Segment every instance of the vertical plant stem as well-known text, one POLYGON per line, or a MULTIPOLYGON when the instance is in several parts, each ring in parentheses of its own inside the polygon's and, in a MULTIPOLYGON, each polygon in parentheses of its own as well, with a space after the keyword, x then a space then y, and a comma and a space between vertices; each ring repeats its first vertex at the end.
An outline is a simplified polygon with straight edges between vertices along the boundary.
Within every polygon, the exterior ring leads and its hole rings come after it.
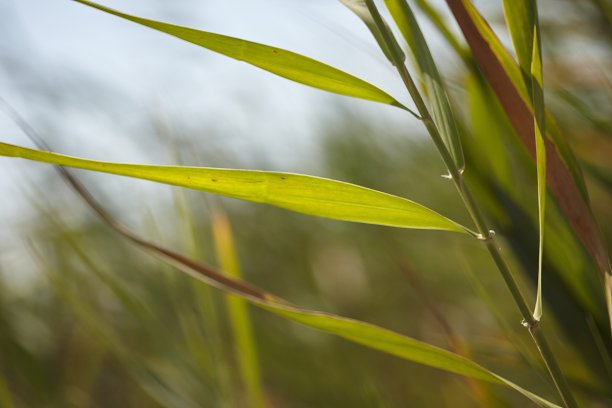
MULTIPOLYGON (((196 320, 202 320, 199 330, 195 331, 205 340, 215 367, 215 381, 218 388, 219 402, 220 406, 229 408, 235 404, 234 396, 232 392, 231 375, 222 337, 222 325, 219 319, 219 311, 215 303, 214 292, 206 285, 189 285, 195 308, 196 320)), ((188 252, 192 257, 200 262, 204 261, 202 238, 198 230, 193 206, 185 190, 175 190, 174 198, 182 234, 184 238, 184 244, 188 252)), ((206 369, 201 361, 199 369, 206 369)), ((180 162, 177 152, 175 161, 180 162)))
POLYGON ((538 322, 534 319, 529 307, 517 283, 494 240, 494 234, 486 225, 483 214, 469 189, 465 184, 460 171, 457 167, 440 134, 418 89, 406 67, 402 56, 397 52, 398 46, 395 38, 384 22, 373 0, 366 0, 367 6, 375 22, 381 31, 385 40, 388 44, 397 70, 416 107, 427 130, 443 160, 466 208, 476 226, 480 239, 484 241, 489 252, 502 276, 523 318, 523 323, 528 329, 547 368, 555 386, 566 407, 571 408, 578 407, 565 378, 550 348, 543 332, 538 329, 538 322))
MULTIPOLYGON (((225 297, 233 334, 239 366, 243 384, 246 390, 248 400, 250 408, 266 408, 265 394, 261 379, 258 354, 248 306, 244 299, 229 294, 225 297)), ((225 274, 234 278, 242 278, 230 223, 225 213, 218 207, 213 213, 212 222, 214 241, 219 261, 225 274)))

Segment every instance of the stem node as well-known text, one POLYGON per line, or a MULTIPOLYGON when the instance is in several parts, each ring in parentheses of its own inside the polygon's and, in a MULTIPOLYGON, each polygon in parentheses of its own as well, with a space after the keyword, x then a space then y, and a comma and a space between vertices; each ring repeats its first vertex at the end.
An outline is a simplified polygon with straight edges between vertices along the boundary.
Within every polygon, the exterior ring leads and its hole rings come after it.
POLYGON ((483 241, 487 241, 492 240, 495 236, 496 234, 494 230, 489 230, 488 234, 486 236, 482 234, 478 234, 477 237, 477 239, 483 241))
POLYGON ((540 321, 535 319, 534 319, 531 321, 522 320, 521 324, 528 329, 532 336, 539 327, 540 321))

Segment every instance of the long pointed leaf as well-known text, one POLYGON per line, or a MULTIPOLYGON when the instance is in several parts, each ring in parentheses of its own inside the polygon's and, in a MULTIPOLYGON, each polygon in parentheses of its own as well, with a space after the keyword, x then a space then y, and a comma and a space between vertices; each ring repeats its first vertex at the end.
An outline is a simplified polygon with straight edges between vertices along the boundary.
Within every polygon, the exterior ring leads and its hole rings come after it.
POLYGON ((0 143, 0 156, 20 157, 31 160, 71 167, 138 178, 205 191, 243 200, 264 203, 306 214, 341 220, 408 228, 443 230, 462 232, 469 232, 466 228, 421 205, 406 199, 348 183, 322 178, 289 173, 243 170, 171 166, 160 166, 114 163, 88 160, 0 143))
POLYGON ((222 290, 235 295, 257 306, 288 319, 328 333, 337 335, 353 342, 411 361, 450 372, 479 379, 511 388, 543 407, 559 408, 557 405, 534 394, 472 361, 456 354, 372 324, 323 312, 307 310, 294 306, 274 295, 237 279, 226 276, 203 264, 199 263, 173 251, 141 238, 113 219, 91 196, 85 189, 67 170, 60 168, 61 174, 83 199, 109 226, 132 242, 176 266, 184 272, 195 278, 222 290))
POLYGON ((538 277, 536 301, 533 314, 534 318, 539 321, 542 315, 542 268, 544 243, 545 202, 546 196, 546 149, 544 139, 545 131, 545 117, 540 39, 536 0, 518 0, 512 1, 504 0, 504 10, 507 23, 518 59, 520 67, 524 77, 529 78, 529 91, 533 108, 534 132, 536 159, 538 198, 539 242, 538 269, 538 277))
POLYGON ((235 59, 240 60, 296 82, 338 94, 365 99, 392 105, 405 109, 403 105, 385 92, 367 82, 326 64, 290 51, 223 35, 198 30, 134 16, 85 0, 73 0, 80 3, 133 22, 173 36, 235 59))
POLYGON ((543 79, 541 57, 541 48, 539 36, 539 27, 536 14, 535 20, 533 42, 533 52, 531 68, 532 84, 532 93, 534 112, 534 127, 535 133, 536 155, 538 198, 539 240, 538 281, 536 303, 533 315, 535 319, 539 321, 542 315, 542 269, 544 242, 544 230, 546 198, 546 149, 543 136, 545 133, 545 119, 543 85, 543 79))

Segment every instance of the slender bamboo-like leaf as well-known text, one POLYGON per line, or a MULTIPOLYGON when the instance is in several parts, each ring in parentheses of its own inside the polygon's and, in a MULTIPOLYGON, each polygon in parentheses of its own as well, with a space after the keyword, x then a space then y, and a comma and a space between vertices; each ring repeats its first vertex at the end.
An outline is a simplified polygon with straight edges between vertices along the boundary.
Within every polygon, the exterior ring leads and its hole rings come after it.
MULTIPOLYGON (((491 86, 505 111, 518 136, 533 158, 536 159, 535 134, 532 103, 525 80, 518 66, 471 2, 467 0, 446 0, 462 31, 483 74, 491 86)), ((551 115, 546 113, 546 132, 543 136, 546 150, 547 174, 548 185, 568 222, 594 261, 604 281, 604 289, 608 305, 608 312, 612 329, 612 268, 607 251, 591 212, 582 173, 571 151, 551 115)))
POLYGON ((31 160, 154 181, 213 193, 243 200, 264 203, 306 214, 341 220, 408 228, 443 230, 462 232, 469 232, 466 228, 426 207, 406 199, 348 183, 317 177, 289 173, 195 167, 171 166, 160 166, 114 163, 88 160, 0 143, 0 156, 20 157, 31 160))
POLYGON ((270 293, 239 280, 222 274, 207 266, 138 236, 117 221, 100 206, 80 183, 66 169, 58 168, 61 174, 87 204, 114 230, 137 245, 172 264, 189 275, 226 292, 237 296, 257 306, 288 319, 325 332, 336 335, 359 344, 411 361, 450 372, 479 379, 511 388, 543 407, 558 408, 557 405, 534 394, 505 378, 494 373, 472 361, 456 354, 372 324, 323 312, 307 310, 293 305, 270 293))
POLYGON ((546 151, 544 137, 546 133, 545 126, 545 117, 541 55, 541 50, 536 0, 520 0, 512 1, 504 0, 504 9, 506 19, 521 70, 524 76, 530 78, 528 82, 533 111, 534 128, 538 193, 539 246, 538 267, 538 279, 536 301, 533 315, 535 319, 539 321, 542 315, 542 269, 544 241, 545 200, 546 196, 546 151))
POLYGON ((85 0, 73 0, 79 3, 92 7, 113 15, 173 36, 224 55, 253 65, 296 82, 338 94, 365 99, 392 105, 405 109, 403 105, 385 92, 363 80, 323 63, 287 50, 261 44, 227 36, 175 25, 134 16, 85 0))
MULTIPOLYGON (((266 404, 259 367, 259 359, 249 312, 247 304, 244 299, 230 295, 226 295, 226 302, 233 333, 236 352, 236 356, 239 362, 242 380, 246 389, 250 408, 265 408, 266 404)), ((222 270, 226 275, 236 279, 241 279, 241 273, 230 223, 225 213, 220 208, 213 212, 212 221, 213 235, 218 259, 222 270)))
MULTIPOLYGON (((534 112, 534 122, 536 153, 538 196, 539 244, 538 275, 538 281, 536 303, 533 315, 535 319, 539 321, 542 315, 542 269, 544 242, 545 207, 546 203, 546 149, 543 136, 545 133, 545 119, 541 54, 541 48, 539 34, 539 25, 537 19, 537 13, 534 13, 536 17, 534 26, 532 63, 531 67, 532 85, 532 93, 534 112)), ((534 10, 536 7, 534 0, 533 4, 534 10)))
MULTIPOLYGON (((389 47, 384 39, 383 34, 376 24, 364 0, 339 0, 343 4, 357 15, 364 23, 370 31, 379 45, 379 46, 391 64, 395 65, 395 62, 389 47)), ((397 46, 397 52, 404 56, 403 52, 397 43, 393 44, 397 46)))
POLYGON ((465 164, 460 137, 451 108, 445 85, 434 61, 424 36, 412 11, 406 0, 384 0, 392 16, 413 54, 416 65, 419 69, 420 76, 425 89, 432 117, 439 131, 457 166, 460 170, 464 170, 465 164))

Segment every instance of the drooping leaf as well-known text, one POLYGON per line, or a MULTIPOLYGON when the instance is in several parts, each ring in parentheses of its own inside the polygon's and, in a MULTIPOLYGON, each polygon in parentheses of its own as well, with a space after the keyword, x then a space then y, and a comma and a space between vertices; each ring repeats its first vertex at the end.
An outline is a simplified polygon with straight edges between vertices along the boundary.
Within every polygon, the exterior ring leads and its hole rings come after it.
POLYGON ((171 263, 184 272, 193 277, 226 292, 237 296, 255 305, 278 315, 310 327, 335 335, 376 350, 387 353, 406 360, 511 388, 543 407, 557 408, 559 406, 526 390, 518 385, 466 358, 456 354, 372 324, 328 313, 303 309, 293 305, 270 293, 239 280, 222 274, 207 266, 138 236, 117 221, 100 206, 80 183, 65 169, 59 168, 62 175, 88 205, 112 228, 127 239, 164 260, 171 263))
POLYGON ((533 314, 535 320, 540 321, 542 314, 542 268, 544 244, 544 230, 546 187, 546 151, 544 137, 546 133, 541 54, 536 0, 522 0, 512 1, 504 0, 504 8, 505 16, 522 73, 525 78, 529 78, 527 83, 533 109, 534 125, 534 134, 536 157, 538 196, 539 245, 538 266, 538 277, 536 301, 533 314))
POLYGON ((420 76, 425 89, 425 93, 433 119, 439 131, 457 166, 460 170, 464 170, 465 164, 459 133, 454 119, 445 85, 434 61, 424 36, 412 11, 406 0, 384 0, 392 16, 414 56, 415 63, 419 70, 420 76))
POLYGON ((227 169, 175 166, 160 166, 114 163, 88 160, 0 143, 0 155, 24 158, 59 165, 149 180, 213 193, 243 200, 268 204, 302 213, 341 220, 408 228, 444 230, 460 232, 469 232, 466 228, 426 207, 406 199, 352 184, 323 178, 289 173, 227 169))
POLYGON ((532 94, 534 113, 534 122, 536 153, 537 180, 538 192, 539 245, 538 274, 538 281, 536 303, 533 315, 538 322, 542 315, 542 269, 544 242, 544 232, 546 197, 546 149, 543 136, 546 132, 545 127, 545 118, 543 84, 543 78, 541 56, 541 48, 539 36, 539 26, 536 15, 535 19, 533 41, 533 53, 531 62, 532 94))
MULTIPOLYGON (((446 0, 466 39, 482 73, 491 86, 518 136, 533 158, 536 159, 535 134, 532 102, 521 70, 483 18, 469 0, 446 0)), ((583 177, 576 160, 551 115, 546 111, 546 126, 547 132, 543 134, 546 152, 547 174, 548 185, 558 204, 575 233, 591 256, 603 279, 611 326, 612 328, 612 268, 607 250, 591 212, 583 177)))
POLYGON ((368 323, 326 313, 310 311, 289 306, 279 306, 275 304, 262 304, 261 307, 289 319, 320 330, 327 332, 368 347, 411 361, 493 383, 502 384, 519 392, 539 405, 546 407, 557 407, 557 405, 542 398, 528 391, 506 379, 465 358, 450 352, 383 328, 368 323))
POLYGON ((392 105, 405 109, 403 105, 385 92, 363 80, 323 63, 287 50, 261 44, 227 36, 175 25, 134 16, 85 0, 74 0, 74 1, 170 35, 227 56, 253 65, 296 82, 338 94, 365 99, 392 105))
MULTIPOLYGON (((379 45, 379 46, 391 64, 395 65, 395 63, 392 52, 384 39, 383 34, 376 24, 370 12, 367 7, 365 0, 339 0, 343 4, 357 15, 365 24, 372 34, 379 45)), ((403 55, 403 51, 398 47, 397 51, 403 55)), ((385 23, 387 27, 389 26, 385 23)))

